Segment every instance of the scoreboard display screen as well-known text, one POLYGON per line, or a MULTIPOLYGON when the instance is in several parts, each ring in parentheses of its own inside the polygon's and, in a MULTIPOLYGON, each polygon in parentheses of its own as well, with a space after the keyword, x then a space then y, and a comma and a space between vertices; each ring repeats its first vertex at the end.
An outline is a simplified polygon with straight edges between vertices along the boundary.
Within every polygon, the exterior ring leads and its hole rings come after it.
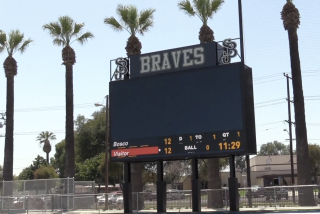
POLYGON ((247 87, 246 83, 248 82, 246 72, 251 74, 251 69, 243 69, 239 62, 227 65, 207 67, 154 75, 126 80, 110 82, 110 161, 134 162, 193 158, 191 157, 204 158, 226 156, 233 154, 252 154, 256 152, 254 123, 253 100, 252 87, 247 87), (251 139, 248 135, 254 135, 251 139), (251 107, 247 108, 249 103, 251 107))

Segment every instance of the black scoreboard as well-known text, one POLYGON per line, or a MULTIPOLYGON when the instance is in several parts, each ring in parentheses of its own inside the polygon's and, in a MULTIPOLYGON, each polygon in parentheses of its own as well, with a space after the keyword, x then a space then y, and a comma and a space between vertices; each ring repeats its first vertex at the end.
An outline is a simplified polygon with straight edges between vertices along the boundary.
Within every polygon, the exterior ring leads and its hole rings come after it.
POLYGON ((252 80, 252 72, 250 67, 243 68, 241 63, 234 63, 226 65, 212 66, 165 73, 119 81, 110 82, 110 161, 137 162, 158 160, 185 159, 194 157, 203 158, 222 156, 248 154, 256 154, 254 114, 252 80))

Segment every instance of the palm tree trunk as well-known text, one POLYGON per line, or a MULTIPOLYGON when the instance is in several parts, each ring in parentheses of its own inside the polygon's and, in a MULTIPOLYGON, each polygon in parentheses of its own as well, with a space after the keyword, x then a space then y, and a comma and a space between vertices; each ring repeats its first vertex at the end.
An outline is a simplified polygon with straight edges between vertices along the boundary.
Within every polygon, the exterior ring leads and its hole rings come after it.
POLYGON ((75 164, 74 143, 74 128, 73 107, 73 65, 69 63, 66 63, 66 133, 65 138, 66 142, 65 146, 66 154, 65 173, 65 177, 73 178, 75 175, 75 164))
MULTIPOLYGON (((300 62, 298 45, 298 41, 297 28, 290 26, 292 27, 288 27, 288 33, 290 53, 291 63, 292 79, 294 100, 295 120, 296 125, 295 126, 296 137, 297 169, 298 171, 297 176, 299 185, 307 185, 311 184, 311 175, 309 153, 308 148, 307 133, 305 117, 304 97, 303 93, 300 62)), ((303 191, 303 197, 299 197, 299 204, 303 206, 310 205, 314 205, 313 195, 312 190, 308 190, 309 188, 303 191)))
POLYGON ((47 151, 46 156, 47 163, 49 166, 49 153, 47 151))
MULTIPOLYGON (((14 75, 12 74, 7 74, 7 94, 6 115, 6 125, 5 144, 4 155, 3 176, 3 180, 6 181, 12 181, 13 179, 13 152, 14 148, 13 143, 14 118, 14 75)), ((12 188, 10 188, 10 186, 6 184, 5 187, 6 187, 4 193, 6 195, 12 195, 12 188)))
POLYGON ((222 193, 220 189, 221 189, 220 172, 219 167, 219 158, 212 158, 208 159, 208 190, 209 188, 208 197, 208 208, 219 208, 223 207, 222 193))

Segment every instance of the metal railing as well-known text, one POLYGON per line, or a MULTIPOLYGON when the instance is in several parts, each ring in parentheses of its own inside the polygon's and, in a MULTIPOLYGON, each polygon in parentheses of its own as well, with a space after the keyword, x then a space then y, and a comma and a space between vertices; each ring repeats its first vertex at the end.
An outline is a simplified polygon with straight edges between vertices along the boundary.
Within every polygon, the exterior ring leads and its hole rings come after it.
MULTIPOLYGON (((53 211, 74 210, 104 210, 106 197, 108 202, 108 209, 112 212, 112 210, 118 210, 117 213, 123 211, 123 197, 122 193, 95 194, 88 194, 84 193, 76 194, 72 193, 66 194, 65 193, 45 194, 33 194, 2 196, 0 198, 0 210, 22 209, 32 211, 44 211, 49 212, 53 211)), ((308 186, 283 186, 252 188, 239 188, 238 197, 240 210, 265 210, 296 209, 320 209, 318 204, 320 195, 319 192, 320 186, 310 185, 308 186)), ((204 211, 229 211, 229 192, 227 188, 213 190, 207 189, 201 190, 201 206, 204 211)), ((168 211, 170 210, 179 212, 192 211, 192 194, 191 190, 169 190, 167 194, 166 206, 168 211)), ((157 210, 157 196, 156 192, 136 192, 132 193, 133 209, 137 211, 146 210, 157 210)))

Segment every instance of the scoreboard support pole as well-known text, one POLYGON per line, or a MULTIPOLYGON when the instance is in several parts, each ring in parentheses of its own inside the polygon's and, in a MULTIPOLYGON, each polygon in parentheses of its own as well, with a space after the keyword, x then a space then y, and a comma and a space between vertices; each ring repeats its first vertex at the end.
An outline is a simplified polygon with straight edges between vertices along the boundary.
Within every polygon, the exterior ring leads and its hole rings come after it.
POLYGON ((235 170, 235 155, 231 155, 229 158, 230 166, 230 178, 228 179, 229 187, 229 195, 230 207, 230 211, 239 211, 239 199, 238 185, 238 181, 236 177, 235 170))
POLYGON ((124 213, 132 213, 132 195, 131 178, 131 167, 129 162, 125 162, 124 165, 124 176, 123 193, 123 197, 124 213))
POLYGON ((167 197, 166 190, 166 183, 163 179, 163 162, 162 160, 158 160, 157 163, 157 180, 156 184, 157 192, 157 213, 162 213, 166 212, 166 201, 167 197))
POLYGON ((198 174, 198 159, 196 158, 192 158, 192 212, 201 212, 201 185, 198 174))

